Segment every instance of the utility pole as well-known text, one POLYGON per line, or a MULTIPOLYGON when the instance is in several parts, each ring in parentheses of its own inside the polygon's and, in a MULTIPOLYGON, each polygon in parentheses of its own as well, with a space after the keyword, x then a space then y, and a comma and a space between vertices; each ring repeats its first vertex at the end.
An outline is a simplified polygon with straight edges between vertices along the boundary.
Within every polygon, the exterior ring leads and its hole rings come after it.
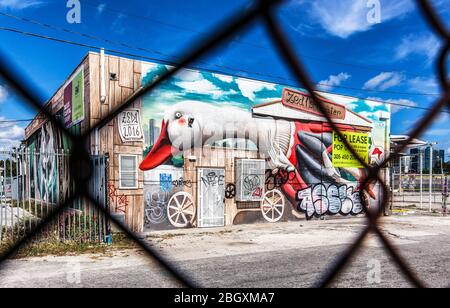
POLYGON ((422 148, 419 148, 419 160, 420 168, 419 166, 420 172, 420 208, 423 209, 423 157, 422 148))
POLYGON ((433 146, 430 142, 430 171, 429 188, 429 211, 432 212, 432 187, 433 169, 433 146))
POLYGON ((430 170, 429 189, 429 211, 432 212, 432 197, 433 189, 432 185, 433 177, 433 145, 437 145, 437 142, 432 142, 434 143, 429 143, 430 149, 430 170))
POLYGON ((443 187, 443 193, 442 191, 443 203, 442 207, 443 209, 443 216, 446 216, 447 214, 447 199, 449 196, 448 185, 449 187, 448 178, 446 177, 444 178, 443 187))
POLYGON ((403 192, 402 177, 402 158, 400 155, 399 162, 399 192, 401 193, 403 192))

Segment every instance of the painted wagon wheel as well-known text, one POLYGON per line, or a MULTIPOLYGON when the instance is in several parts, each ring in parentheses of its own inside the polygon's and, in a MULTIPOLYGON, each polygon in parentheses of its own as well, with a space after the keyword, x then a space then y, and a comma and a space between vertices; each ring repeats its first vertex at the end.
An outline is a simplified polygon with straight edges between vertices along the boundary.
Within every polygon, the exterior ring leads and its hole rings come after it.
POLYGON ((283 194, 279 190, 275 189, 269 191, 265 193, 263 200, 261 202, 261 211, 264 218, 269 222, 274 223, 279 221, 283 217, 285 206, 285 199, 283 194))
POLYGON ((171 197, 168 203, 167 210, 167 215, 170 222, 174 227, 181 228, 189 227, 188 226, 194 222, 196 212, 196 208, 193 201, 193 197, 189 193, 183 192, 178 192, 171 197))

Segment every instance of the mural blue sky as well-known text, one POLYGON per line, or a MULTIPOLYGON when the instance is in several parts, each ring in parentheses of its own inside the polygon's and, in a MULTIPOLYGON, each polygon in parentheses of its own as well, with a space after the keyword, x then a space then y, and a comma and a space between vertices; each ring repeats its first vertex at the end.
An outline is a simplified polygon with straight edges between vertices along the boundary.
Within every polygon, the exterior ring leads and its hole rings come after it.
MULTIPOLYGON (((413 0, 381 0, 381 23, 370 23, 367 19, 368 10, 366 0, 347 0, 337 1, 315 0, 290 0, 277 9, 277 17, 298 54, 303 60, 313 79, 323 91, 365 98, 372 98, 411 106, 412 108, 393 106, 392 133, 397 134, 406 134, 427 111, 413 107, 429 108, 440 92, 434 76, 434 60, 440 44, 424 21, 413 0)), ((3 27, 16 29, 118 50, 173 63, 178 57, 233 12, 242 11, 253 3, 249 0, 235 0, 220 1, 198 0, 184 1, 174 0, 124 1, 81 0, 81 24, 68 24, 66 20, 66 0, 0 0, 0 19, 3 27), (11 16, 23 17, 104 39, 128 44, 141 49, 128 48, 116 43, 98 40, 20 20, 11 16)), ((263 22, 257 21, 249 28, 196 63, 197 67, 258 79, 277 84, 297 85, 267 37, 263 22)), ((57 89, 89 49, 49 41, 0 30, 1 49, 20 67, 30 81, 40 89, 43 102, 57 89)), ((34 111, 24 106, 7 85, 0 81, 0 134, 1 146, 11 145, 21 139, 25 122, 9 123, 3 121, 32 118, 34 111)), ((447 114, 442 114, 424 136, 427 140, 440 142, 438 146, 450 152, 450 122, 447 114)), ((219 79, 211 82, 213 95, 215 85, 227 91, 227 99, 232 98, 239 86, 219 79)), ((450 3, 446 0, 434 0, 433 3, 450 27, 450 3)), ((269 86, 259 91, 242 92, 249 99, 260 92, 267 97, 273 89, 269 86)), ((188 80, 178 80, 186 87, 193 86, 188 80)))
MULTIPOLYGON (((283 89, 292 87, 245 78, 189 69, 185 69, 180 72, 165 82, 154 92, 149 95, 145 95, 142 100, 142 115, 146 141, 146 144, 152 143, 148 140, 149 120, 155 120, 153 125, 160 129, 165 113, 170 106, 180 103, 198 102, 207 103, 219 106, 232 106, 252 112, 252 108, 258 105, 282 100, 283 89)), ((370 134, 375 145, 385 147, 385 135, 389 129, 390 122, 386 123, 384 120, 380 120, 380 116, 389 114, 391 110, 391 105, 380 102, 322 92, 318 92, 323 96, 332 101, 344 106, 369 120, 374 124, 370 134)), ((167 65, 152 63, 142 63, 143 84, 150 84, 160 76, 171 68, 167 65)), ((305 89, 295 88, 304 93, 305 89)))
MULTIPOLYGON (((143 100, 143 120, 156 119, 159 127, 167 107, 185 101, 195 101, 206 102, 218 105, 225 105, 232 106, 247 110, 251 112, 252 107, 256 105, 281 100, 283 90, 287 86, 227 75, 213 73, 206 71, 200 71, 188 69, 181 72, 166 82, 150 95, 146 95, 143 100)), ((391 110, 390 105, 379 102, 321 92, 322 95, 333 101, 341 104, 374 122, 379 122, 380 112, 388 113, 391 110)), ((149 84, 162 74, 168 70, 170 66, 152 63, 143 63, 142 67, 144 84, 149 84)), ((297 90, 306 91, 298 87, 297 90)))

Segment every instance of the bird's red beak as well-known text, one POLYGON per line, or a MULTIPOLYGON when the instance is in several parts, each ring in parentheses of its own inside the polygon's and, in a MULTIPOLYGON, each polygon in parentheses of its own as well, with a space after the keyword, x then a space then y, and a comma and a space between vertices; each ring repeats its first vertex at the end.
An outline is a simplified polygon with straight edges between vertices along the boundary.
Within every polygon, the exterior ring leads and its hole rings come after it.
POLYGON ((168 136, 167 127, 167 123, 163 120, 162 124, 161 133, 157 141, 154 146, 150 152, 141 163, 139 167, 142 171, 145 171, 153 169, 161 165, 169 159, 172 158, 175 153, 180 152, 172 146, 168 136))

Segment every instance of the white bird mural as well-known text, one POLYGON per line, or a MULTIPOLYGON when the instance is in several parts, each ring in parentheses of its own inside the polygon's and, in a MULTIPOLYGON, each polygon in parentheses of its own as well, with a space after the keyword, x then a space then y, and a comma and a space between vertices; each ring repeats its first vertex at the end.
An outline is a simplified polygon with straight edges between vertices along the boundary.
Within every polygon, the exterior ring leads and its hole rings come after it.
POLYGON ((227 139, 245 139, 254 143, 262 154, 269 158, 268 162, 271 169, 281 169, 295 171, 295 167, 287 157, 293 141, 291 137, 294 127, 292 123, 284 120, 276 120, 268 118, 254 118, 250 112, 235 107, 223 106, 215 106, 210 104, 198 102, 184 102, 172 106, 165 114, 162 125, 160 137, 151 152, 141 165, 141 169, 146 170, 152 169, 163 163, 172 156, 176 155, 184 151, 211 145, 219 141, 227 139))
MULTIPOLYGON (((150 152, 140 165, 141 170, 150 170, 159 166, 172 157, 185 151, 202 148, 227 139, 243 139, 251 141, 257 148, 261 157, 266 159, 268 168, 275 173, 296 174, 288 182, 282 185, 282 189, 292 204, 296 204, 296 193, 313 185, 324 182, 343 184, 348 182, 345 178, 352 177, 360 181, 364 176, 362 170, 352 169, 333 168, 331 160, 332 142, 332 130, 323 118, 317 117, 318 121, 295 119, 286 119, 286 115, 279 119, 270 116, 260 115, 236 107, 210 104, 199 102, 183 102, 175 105, 166 111, 162 123, 160 136, 150 152)), ((354 126, 343 123, 338 126, 346 131, 355 131, 354 126)), ((375 198, 373 192, 369 191, 370 197, 375 198)), ((359 119, 351 112, 352 119, 359 119)))

